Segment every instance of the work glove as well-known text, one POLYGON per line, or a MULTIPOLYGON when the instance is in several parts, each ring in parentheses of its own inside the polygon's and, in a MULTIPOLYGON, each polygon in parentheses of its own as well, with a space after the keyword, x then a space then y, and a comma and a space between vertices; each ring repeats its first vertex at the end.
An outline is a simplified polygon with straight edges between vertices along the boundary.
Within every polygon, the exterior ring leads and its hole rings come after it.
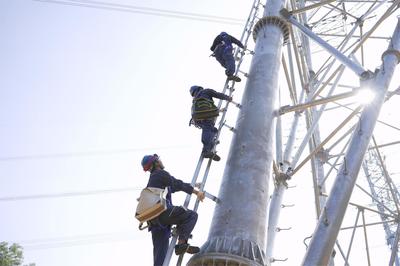
POLYGON ((200 191, 198 191, 197 196, 198 199, 202 202, 203 201, 205 197, 205 193, 200 191))

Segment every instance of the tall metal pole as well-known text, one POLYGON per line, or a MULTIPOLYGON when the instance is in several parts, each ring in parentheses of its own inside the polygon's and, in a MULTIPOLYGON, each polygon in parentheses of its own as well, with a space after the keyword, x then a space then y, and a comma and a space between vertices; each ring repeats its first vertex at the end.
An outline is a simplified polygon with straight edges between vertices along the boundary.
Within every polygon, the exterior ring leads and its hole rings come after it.
MULTIPOLYGON (((280 215, 281 207, 284 194, 287 188, 286 180, 276 176, 276 186, 274 189, 271 199, 270 208, 269 206, 268 228, 266 254, 268 260, 271 261, 273 260, 273 253, 275 241, 277 230, 277 226, 280 215)), ((300 116, 300 113, 295 112, 293 121, 291 129, 285 150, 281 169, 282 173, 286 173, 290 165, 290 158, 294 144, 298 124, 300 116)))
POLYGON ((381 108, 384 102, 386 92, 388 88, 396 66, 400 60, 400 22, 398 22, 388 49, 383 56, 383 62, 380 70, 371 84, 375 92, 375 98, 373 102, 364 108, 348 149, 346 153, 344 161, 339 171, 318 223, 303 261, 303 265, 326 265, 329 261, 330 256, 338 234, 356 179, 359 172, 363 157, 367 149, 381 108))
MULTIPOLYGON (((275 188, 272 194, 269 208, 268 219, 267 235, 266 256, 268 261, 271 262, 274 260, 273 255, 274 248, 280 214, 282 207, 282 203, 285 192, 287 188, 286 178, 281 178, 276 176, 275 188)), ((301 113, 295 112, 291 128, 285 148, 282 160, 279 160, 277 155, 277 161, 282 163, 280 171, 285 174, 290 166, 290 159, 292 155, 296 134, 301 113)), ((294 76, 294 72, 291 53, 291 46, 288 42, 288 54, 290 70, 291 77, 290 80, 293 85, 294 92, 296 90, 296 85, 294 76)), ((304 99, 304 90, 301 90, 301 94, 299 99, 294 98, 293 102, 298 102, 302 103, 304 99)))
POLYGON ((215 208, 208 239, 202 247, 200 252, 191 258, 187 265, 236 265, 265 265, 265 245, 269 179, 271 171, 274 137, 274 121, 277 114, 277 101, 278 83, 281 58, 281 48, 289 33, 285 20, 280 17, 279 12, 285 5, 285 0, 270 0, 266 4, 263 18, 258 21, 253 30, 253 36, 256 41, 255 50, 242 100, 242 107, 238 116, 235 134, 232 141, 219 194, 220 202, 215 208))

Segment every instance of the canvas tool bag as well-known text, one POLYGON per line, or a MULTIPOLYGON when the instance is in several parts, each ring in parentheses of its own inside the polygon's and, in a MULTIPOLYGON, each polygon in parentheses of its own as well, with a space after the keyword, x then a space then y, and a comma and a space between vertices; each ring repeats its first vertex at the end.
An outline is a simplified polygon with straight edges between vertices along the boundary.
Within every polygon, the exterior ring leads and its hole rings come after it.
POLYGON ((159 216, 163 212, 167 209, 166 196, 168 192, 168 188, 163 189, 152 187, 147 187, 141 191, 140 197, 138 200, 138 205, 137 205, 135 217, 139 220, 140 224, 139 229, 143 223, 155 218, 159 216))

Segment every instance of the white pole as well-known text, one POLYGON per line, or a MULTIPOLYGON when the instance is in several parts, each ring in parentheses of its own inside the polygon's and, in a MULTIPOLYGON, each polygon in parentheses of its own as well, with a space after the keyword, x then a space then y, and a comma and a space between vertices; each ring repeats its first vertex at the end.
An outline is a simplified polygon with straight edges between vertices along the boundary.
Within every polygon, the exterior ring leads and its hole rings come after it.
POLYGON ((255 48, 247 81, 242 99, 241 107, 235 128, 235 133, 231 145, 218 198, 220 202, 215 208, 208 239, 202 247, 200 252, 192 257, 188 265, 241 265, 263 266, 267 263, 265 257, 266 224, 268 200, 269 196, 268 189, 274 150, 274 137, 275 119, 277 115, 278 81, 282 54, 281 50, 289 32, 285 20, 279 16, 279 11, 285 6, 285 0, 271 0, 266 3, 263 18, 254 26, 253 35, 256 40, 255 48))

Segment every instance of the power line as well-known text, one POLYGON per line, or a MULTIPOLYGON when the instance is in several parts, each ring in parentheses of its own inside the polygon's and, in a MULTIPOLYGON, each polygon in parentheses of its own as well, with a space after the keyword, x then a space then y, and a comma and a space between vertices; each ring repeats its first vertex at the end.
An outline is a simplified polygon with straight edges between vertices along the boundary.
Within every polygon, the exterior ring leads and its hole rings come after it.
POLYGON ((80 246, 88 245, 101 244, 105 244, 115 242, 123 242, 136 240, 131 237, 126 236, 128 237, 123 237, 115 239, 100 239, 94 240, 90 239, 86 239, 78 241, 70 242, 52 243, 44 244, 40 244, 29 246, 23 246, 24 250, 30 251, 31 250, 39 250, 57 248, 62 248, 80 246))
POLYGON ((44 238, 31 239, 27 240, 19 240, 9 241, 7 242, 14 243, 19 243, 27 245, 29 244, 33 244, 55 242, 62 242, 80 240, 85 239, 102 238, 120 236, 124 236, 133 233, 132 231, 126 231, 122 232, 103 233, 89 234, 82 235, 64 236, 60 236, 44 238))
POLYGON ((93 8, 106 10, 113 11, 117 11, 135 13, 141 14, 175 18, 200 21, 211 22, 234 25, 243 25, 244 21, 240 19, 227 17, 208 15, 201 14, 169 10, 135 6, 122 4, 116 4, 104 2, 97 1, 83 0, 32 0, 39 2, 50 3, 73 6, 93 8))
POLYGON ((12 243, 17 243, 22 246, 26 250, 34 250, 43 249, 58 248, 78 246, 85 245, 90 245, 94 244, 115 242, 130 241, 135 240, 133 232, 118 232, 114 233, 108 233, 98 234, 82 235, 66 237, 58 237, 38 239, 28 240, 8 241, 12 243))
POLYGON ((243 20, 235 18, 218 16, 203 14, 198 13, 186 12, 172 10, 160 9, 145 7, 122 4, 110 3, 102 1, 84 0, 65 0, 63 1, 76 2, 93 4, 111 6, 124 8, 151 11, 166 13, 175 14, 203 17, 208 18, 226 20, 231 20, 237 22, 243 22, 243 20))
POLYGON ((3 201, 14 201, 25 200, 38 199, 59 198, 66 197, 85 196, 103 194, 111 193, 115 193, 128 192, 141 190, 143 188, 133 187, 129 187, 125 188, 117 188, 113 189, 95 190, 88 191, 74 192, 68 192, 49 194, 26 195, 24 196, 14 196, 2 197, 0 198, 0 202, 3 201))
POLYGON ((90 156, 107 155, 111 155, 127 153, 132 153, 140 151, 157 150, 179 149, 183 149, 188 148, 188 145, 180 145, 178 146, 170 146, 155 148, 122 149, 106 150, 91 151, 75 152, 56 153, 44 154, 22 155, 12 156, 8 156, 0 157, 0 161, 9 161, 22 160, 43 159, 57 158, 70 157, 83 157, 90 156))

